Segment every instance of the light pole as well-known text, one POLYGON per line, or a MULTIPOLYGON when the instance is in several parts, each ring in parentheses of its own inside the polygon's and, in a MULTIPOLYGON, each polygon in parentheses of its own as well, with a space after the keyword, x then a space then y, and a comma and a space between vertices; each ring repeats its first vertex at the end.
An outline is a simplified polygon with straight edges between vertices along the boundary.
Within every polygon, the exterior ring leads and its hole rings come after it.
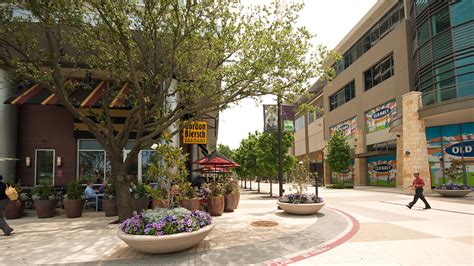
POLYGON ((283 179, 282 158, 282 120, 281 99, 281 95, 280 92, 277 96, 277 110, 278 114, 277 119, 278 127, 277 131, 278 151, 278 172, 279 192, 279 197, 283 197, 283 179))

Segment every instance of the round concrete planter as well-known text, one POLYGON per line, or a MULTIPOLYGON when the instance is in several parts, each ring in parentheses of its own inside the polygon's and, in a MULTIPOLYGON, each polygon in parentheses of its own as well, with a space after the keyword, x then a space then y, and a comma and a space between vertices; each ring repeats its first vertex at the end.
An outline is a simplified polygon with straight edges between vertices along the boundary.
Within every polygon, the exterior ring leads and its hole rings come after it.
POLYGON ((234 210, 237 204, 237 199, 235 195, 236 194, 226 194, 224 197, 225 201, 224 206, 224 211, 227 212, 234 212, 234 210))
POLYGON ((118 214, 118 210, 117 199, 113 198, 112 199, 106 198, 104 198, 103 201, 103 207, 106 217, 115 216, 119 215, 118 214))
POLYGON ((471 192, 473 191, 471 190, 446 190, 434 189, 434 191, 435 191, 439 194, 446 197, 461 197, 465 196, 471 192))
POLYGON ((132 211, 141 212, 144 210, 148 209, 148 197, 146 196, 143 197, 138 199, 131 198, 132 211))
POLYGON ((126 234, 126 233, 120 230, 118 231, 117 236, 131 247, 139 251, 146 253, 155 254, 159 254, 176 252, 184 250, 192 247, 196 245, 204 239, 211 231, 214 227, 214 224, 211 224, 204 227, 197 231, 191 232, 181 233, 170 235, 159 236, 137 235, 126 234))
POLYGON ((164 199, 153 199, 152 202, 152 207, 153 209, 158 208, 168 208, 169 206, 169 201, 164 199))
POLYGON ((325 204, 326 203, 313 203, 297 204, 285 203, 277 201, 277 203, 280 207, 282 209, 286 212, 291 214, 302 215, 308 215, 317 213, 325 204))
POLYGON ((225 203, 224 196, 220 195, 222 196, 212 196, 208 198, 208 211, 211 216, 220 216, 222 215, 224 211, 224 207, 225 203))

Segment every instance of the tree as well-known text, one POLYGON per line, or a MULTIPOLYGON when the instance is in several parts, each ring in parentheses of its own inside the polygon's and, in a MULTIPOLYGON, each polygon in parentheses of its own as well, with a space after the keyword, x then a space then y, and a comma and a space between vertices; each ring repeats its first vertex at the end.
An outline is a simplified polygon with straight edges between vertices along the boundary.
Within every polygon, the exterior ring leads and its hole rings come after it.
POLYGON ((10 70, 17 80, 37 83, 54 93, 61 105, 86 126, 88 131, 98 140, 107 153, 111 166, 111 177, 116 186, 120 221, 130 217, 132 213, 130 204, 128 168, 135 162, 141 149, 148 147, 159 139, 170 139, 190 120, 197 120, 204 114, 224 109, 231 103, 247 97, 257 97, 268 94, 279 94, 291 100, 308 88, 308 79, 324 75, 329 69, 323 68, 322 63, 331 52, 320 46, 312 48, 311 40, 314 36, 303 27, 295 27, 302 5, 292 3, 283 8, 277 2, 267 6, 256 6, 245 9, 235 1, 187 1, 183 4, 174 0, 146 0, 140 5, 130 1, 111 1, 73 0, 69 1, 28 1, 20 6, 4 5, 0 6, 0 65, 10 70), (98 107, 81 108, 71 93, 77 86, 90 91, 90 78, 70 83, 71 78, 90 76, 108 81, 98 107), (109 106, 124 85, 128 87, 128 114, 120 128, 114 126, 113 111, 109 106), (131 139, 135 140, 127 157, 122 159, 123 149, 131 139), (24 8, 23 16, 12 11, 24 8))
POLYGON ((259 133, 255 131, 254 135, 249 133, 248 138, 242 140, 239 147, 234 153, 234 160, 241 165, 241 166, 234 169, 238 176, 246 181, 247 179, 251 179, 255 178, 258 174, 257 163, 257 144, 259 133))
MULTIPOLYGON (((267 176, 270 180, 270 196, 272 196, 272 181, 277 178, 278 172, 278 139, 276 133, 266 132, 258 136, 257 147, 257 171, 263 176, 267 176)), ((283 171, 286 172, 290 171, 294 166, 296 159, 291 155, 287 153, 289 149, 294 142, 294 138, 292 133, 285 132, 282 136, 282 153, 283 171)))
POLYGON ((223 144, 218 144, 218 145, 217 149, 219 153, 220 153, 229 159, 233 159, 233 155, 234 151, 227 145, 223 144))
POLYGON ((333 133, 329 141, 326 146, 326 162, 332 171, 336 173, 341 173, 347 171, 349 165, 349 161, 351 158, 350 152, 350 148, 343 131, 339 130, 333 131, 333 133))

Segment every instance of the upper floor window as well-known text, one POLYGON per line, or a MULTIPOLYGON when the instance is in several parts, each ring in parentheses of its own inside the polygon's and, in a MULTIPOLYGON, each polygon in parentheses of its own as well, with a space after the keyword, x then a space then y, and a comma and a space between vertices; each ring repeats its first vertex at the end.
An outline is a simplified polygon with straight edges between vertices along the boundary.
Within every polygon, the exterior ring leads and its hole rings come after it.
POLYGON ((365 72, 364 71, 365 85, 365 90, 367 90, 375 86, 394 75, 394 69, 393 54, 390 54, 390 55, 386 57, 377 63, 365 72))
POLYGON ((330 108, 330 112, 331 111, 342 105, 350 100, 355 97, 355 84, 354 80, 348 84, 338 91, 329 97, 330 108))

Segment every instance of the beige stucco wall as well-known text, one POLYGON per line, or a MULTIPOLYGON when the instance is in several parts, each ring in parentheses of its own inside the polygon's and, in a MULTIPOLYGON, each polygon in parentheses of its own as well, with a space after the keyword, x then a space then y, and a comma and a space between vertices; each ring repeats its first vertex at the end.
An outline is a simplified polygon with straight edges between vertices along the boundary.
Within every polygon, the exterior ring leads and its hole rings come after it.
POLYGON ((304 155, 306 151, 304 150, 306 149, 305 146, 305 129, 303 128, 298 130, 297 130, 294 135, 295 139, 294 148, 294 155, 297 156, 304 155))
POLYGON ((308 132, 309 152, 311 153, 317 151, 322 150, 324 146, 324 119, 325 118, 321 117, 308 125, 308 132))

